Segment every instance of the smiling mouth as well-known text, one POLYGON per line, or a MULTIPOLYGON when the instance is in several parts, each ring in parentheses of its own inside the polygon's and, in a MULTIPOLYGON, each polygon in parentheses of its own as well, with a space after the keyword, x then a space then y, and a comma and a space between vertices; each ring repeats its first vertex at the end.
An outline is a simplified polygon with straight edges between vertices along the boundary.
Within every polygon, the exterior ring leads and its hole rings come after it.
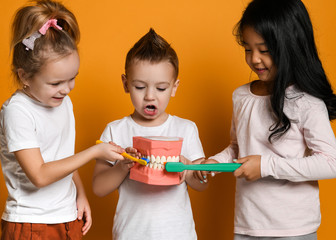
POLYGON ((267 68, 254 68, 259 72, 263 72, 267 70, 267 68))

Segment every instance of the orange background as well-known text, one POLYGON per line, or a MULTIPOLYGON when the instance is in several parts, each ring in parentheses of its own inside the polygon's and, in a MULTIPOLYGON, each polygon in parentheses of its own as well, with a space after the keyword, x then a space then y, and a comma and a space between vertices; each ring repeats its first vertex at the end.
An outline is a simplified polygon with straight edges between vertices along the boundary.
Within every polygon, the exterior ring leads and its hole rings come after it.
MULTIPOLYGON (((76 14, 81 30, 80 54, 81 60, 80 74, 76 80, 76 88, 70 93, 74 106, 77 134, 76 151, 80 151, 95 143, 108 122, 119 119, 133 111, 129 96, 124 93, 120 76, 123 72, 125 57, 131 46, 152 27, 172 44, 180 59, 180 84, 176 97, 172 99, 167 110, 171 114, 192 120, 197 124, 206 156, 210 156, 222 150, 229 142, 229 132, 231 113, 231 94, 235 88, 250 80, 250 71, 244 60, 244 50, 236 43, 232 33, 233 26, 239 19, 249 0, 172 0, 168 1, 146 0, 100 0, 96 1, 80 0, 65 0, 64 4, 76 14)), ((229 173, 218 175, 212 180, 209 188, 201 193, 190 190, 190 194, 197 231, 200 240, 211 239, 233 239, 233 213, 235 178, 229 173)), ((318 49, 327 74, 333 86, 336 87, 336 46, 335 42, 336 36, 336 2, 332 0, 303 0, 310 12, 315 31, 318 49)), ((94 161, 79 169, 92 208, 93 226, 85 239, 112 239, 112 221, 118 197, 116 192, 104 198, 97 197, 92 193, 91 183, 94 161)), ((3 0, 0 10, 0 99, 1 104, 15 91, 10 71, 9 40, 10 24, 15 10, 26 2, 22 0, 3 0)), ((318 231, 319 239, 333 239, 336 210, 335 199, 335 188, 336 180, 320 180, 321 194, 322 224, 318 231)), ((0 212, 2 212, 7 194, 3 179, 0 175, 0 212)), ((336 126, 333 122, 334 131, 336 126)))

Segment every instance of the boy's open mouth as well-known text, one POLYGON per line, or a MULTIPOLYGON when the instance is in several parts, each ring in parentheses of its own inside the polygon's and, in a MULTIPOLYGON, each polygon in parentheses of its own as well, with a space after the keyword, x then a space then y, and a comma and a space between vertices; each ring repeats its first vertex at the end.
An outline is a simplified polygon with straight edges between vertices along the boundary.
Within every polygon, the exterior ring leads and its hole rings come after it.
POLYGON ((145 113, 151 115, 155 114, 157 111, 157 107, 154 105, 147 105, 145 108, 145 113))

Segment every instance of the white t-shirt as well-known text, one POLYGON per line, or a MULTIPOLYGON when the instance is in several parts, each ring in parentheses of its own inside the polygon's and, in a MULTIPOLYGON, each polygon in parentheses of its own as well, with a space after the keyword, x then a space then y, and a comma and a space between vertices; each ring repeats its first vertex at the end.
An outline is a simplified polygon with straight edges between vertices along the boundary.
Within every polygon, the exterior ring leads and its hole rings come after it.
POLYGON ((77 212, 76 207, 76 188, 72 179, 72 174, 54 183, 42 188, 38 188, 32 184, 20 166, 13 153, 18 150, 34 148, 40 148, 44 162, 49 162, 65 158, 74 154, 75 126, 72 104, 69 96, 65 97, 61 105, 53 108, 45 107, 18 90, 3 104, 0 115, 1 127, 0 131, 1 137, 1 149, 0 153, 2 169, 8 191, 8 197, 2 219, 12 222, 47 223, 59 223, 72 221, 76 219, 77 212))
MULTIPOLYGON (((119 199, 114 219, 113 234, 113 239, 118 240, 131 240, 135 239, 150 240, 175 240, 179 239, 188 240, 193 240, 197 239, 187 187, 185 182, 179 185, 169 186, 162 186, 150 185, 132 180, 131 181, 128 175, 119 187, 119 199)), ((191 121, 174 116, 169 115, 168 119, 162 125, 154 127, 147 127, 141 126, 134 122, 132 118, 128 117, 109 123, 101 136, 101 140, 105 142, 112 141, 124 148, 132 146, 132 136, 157 136, 180 137, 184 138, 182 146, 181 154, 190 160, 195 160, 204 157, 202 146, 198 134, 197 126, 191 121)))
POLYGON ((235 215, 234 233, 256 236, 295 236, 308 234, 316 231, 320 224, 321 217, 320 213, 319 190, 317 179, 336 178, 336 140, 330 124, 326 107, 323 101, 299 90, 292 86, 287 88, 284 109, 285 114, 291 121, 291 127, 282 138, 272 144, 267 140, 270 133, 269 127, 275 122, 271 113, 270 96, 255 96, 250 90, 250 83, 236 89, 233 94, 233 111, 231 131, 231 144, 224 150, 211 158, 223 162, 230 162, 234 159, 251 155, 261 155, 261 179, 250 182, 243 179, 237 179, 236 188, 235 215))

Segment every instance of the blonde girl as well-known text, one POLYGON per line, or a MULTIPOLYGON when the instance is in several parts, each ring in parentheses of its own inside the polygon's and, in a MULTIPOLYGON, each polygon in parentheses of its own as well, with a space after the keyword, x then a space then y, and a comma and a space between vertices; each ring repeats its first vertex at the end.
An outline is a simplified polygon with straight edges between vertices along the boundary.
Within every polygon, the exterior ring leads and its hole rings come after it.
POLYGON ((2 169, 8 191, 8 197, 2 217, 2 234, 1 239, 81 239, 83 234, 87 233, 92 223, 90 207, 77 169, 94 158, 110 159, 112 161, 124 159, 118 154, 123 151, 120 147, 110 144, 101 144, 93 146, 79 153, 74 155, 75 131, 75 125, 72 104, 68 94, 74 87, 79 67, 79 58, 77 50, 77 45, 79 41, 79 29, 75 16, 59 2, 42 0, 21 8, 16 13, 12 27, 12 34, 11 47, 13 56, 12 69, 19 89, 3 104, 0 115, 1 150, 0 154, 2 169))

